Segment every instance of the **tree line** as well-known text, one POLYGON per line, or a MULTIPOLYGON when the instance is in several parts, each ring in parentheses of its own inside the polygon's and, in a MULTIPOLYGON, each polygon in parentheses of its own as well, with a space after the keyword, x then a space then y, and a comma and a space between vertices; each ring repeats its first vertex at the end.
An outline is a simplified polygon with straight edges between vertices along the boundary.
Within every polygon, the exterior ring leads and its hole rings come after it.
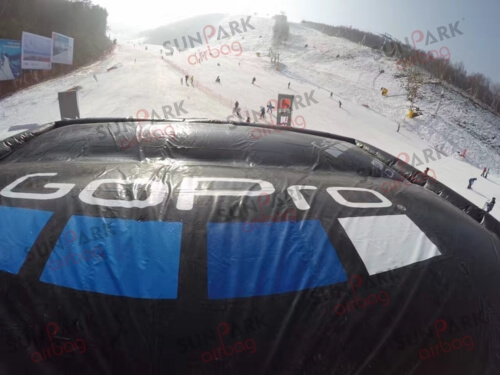
POLYGON ((90 0, 2 0, 0 4, 0 38, 5 39, 21 40, 23 31, 49 37, 55 32, 74 38, 74 48, 73 65, 52 64, 52 70, 23 70, 20 79, 5 81, 0 81, 0 97, 37 83, 43 80, 50 79, 67 73, 97 60, 112 49, 113 44, 106 35, 108 29, 107 24, 108 13, 105 8, 92 4, 90 0))
POLYGON ((468 74, 462 62, 456 63, 452 63, 447 59, 439 57, 428 59, 422 64, 417 62, 419 56, 423 57, 428 55, 426 52, 414 49, 409 45, 396 42, 387 39, 382 36, 359 30, 351 27, 343 26, 334 26, 311 22, 303 20, 302 24, 331 36, 335 36, 344 38, 356 43, 361 43, 366 46, 376 50, 382 50, 387 56, 394 57, 406 64, 410 65, 417 65, 429 73, 432 77, 448 83, 466 92, 474 99, 484 105, 484 108, 497 115, 500 115, 500 83, 495 83, 480 73, 474 73, 468 74))

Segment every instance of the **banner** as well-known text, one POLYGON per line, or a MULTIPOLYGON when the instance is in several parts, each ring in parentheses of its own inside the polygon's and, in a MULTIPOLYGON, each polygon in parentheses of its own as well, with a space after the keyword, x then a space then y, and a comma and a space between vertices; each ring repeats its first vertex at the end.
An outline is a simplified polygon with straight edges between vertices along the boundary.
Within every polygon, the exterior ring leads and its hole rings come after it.
POLYGON ((22 32, 22 69, 33 69, 50 70, 52 67, 52 39, 50 38, 26 32, 22 32))
POLYGON ((74 39, 58 33, 52 32, 52 39, 53 43, 52 52, 52 63, 66 64, 71 65, 73 64, 73 51, 74 39))
POLYGON ((277 121, 278 125, 285 126, 291 126, 292 112, 292 108, 294 96, 292 95, 279 94, 278 96, 277 121))
POLYGON ((18 78, 21 74, 21 42, 14 40, 0 39, 0 81, 5 80, 12 80, 18 78))

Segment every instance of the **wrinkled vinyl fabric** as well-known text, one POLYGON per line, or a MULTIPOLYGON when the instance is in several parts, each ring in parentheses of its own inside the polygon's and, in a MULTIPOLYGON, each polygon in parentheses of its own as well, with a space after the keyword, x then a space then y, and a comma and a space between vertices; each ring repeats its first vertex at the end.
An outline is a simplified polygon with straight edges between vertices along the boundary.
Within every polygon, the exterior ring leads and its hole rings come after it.
POLYGON ((500 374, 500 234, 497 221, 438 182, 427 178, 407 183, 416 171, 386 153, 362 142, 312 131, 195 121, 146 123, 56 123, 12 137, 0 144, 0 374, 500 374))

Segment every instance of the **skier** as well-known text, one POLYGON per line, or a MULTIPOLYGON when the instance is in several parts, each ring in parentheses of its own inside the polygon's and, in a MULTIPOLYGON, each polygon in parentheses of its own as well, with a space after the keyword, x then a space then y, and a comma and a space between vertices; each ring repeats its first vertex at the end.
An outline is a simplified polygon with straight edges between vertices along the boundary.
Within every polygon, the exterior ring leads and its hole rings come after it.
POLYGON ((496 198, 494 196, 491 201, 485 203, 486 211, 487 213, 491 212, 496 202, 496 198))
POLYGON ((249 123, 250 123, 250 117, 247 117, 246 122, 249 123))
POLYGON ((339 108, 341 108, 342 104, 342 103, 339 99, 339 108))
POLYGON ((330 98, 332 98, 333 94, 333 92, 330 93, 330 98))
POLYGON ((288 89, 290 89, 290 81, 288 84, 288 89))
POLYGON ((192 85, 193 85, 194 77, 195 76, 191 76, 190 80, 192 85))
POLYGON ((428 175, 429 167, 427 167, 424 172, 425 175, 428 175))
POLYGON ((256 80, 255 76, 254 78, 253 76, 252 83, 253 85, 256 80))
POLYGON ((483 178, 485 174, 487 170, 487 169, 488 168, 484 167, 482 172, 481 175, 483 178))
POLYGON ((399 133, 400 127, 400 123, 398 123, 397 133, 398 131, 399 133))
POLYGON ((236 110, 239 106, 239 102, 237 100, 235 103, 235 108, 236 110))
POLYGON ((473 184, 477 179, 478 178, 472 178, 470 179, 469 180, 469 184, 467 188, 467 189, 471 189, 473 184))
POLYGON ((265 107, 261 106, 260 113, 260 119, 266 118, 265 117, 265 107))
POLYGON ((270 113, 272 117, 272 110, 274 109, 274 105, 273 107, 272 102, 269 102, 267 106, 267 113, 271 112, 270 113))
POLYGON ((218 75, 215 81, 216 83, 220 83, 220 78, 218 75))
POLYGON ((490 170, 489 167, 486 172, 484 177, 487 178, 490 170))

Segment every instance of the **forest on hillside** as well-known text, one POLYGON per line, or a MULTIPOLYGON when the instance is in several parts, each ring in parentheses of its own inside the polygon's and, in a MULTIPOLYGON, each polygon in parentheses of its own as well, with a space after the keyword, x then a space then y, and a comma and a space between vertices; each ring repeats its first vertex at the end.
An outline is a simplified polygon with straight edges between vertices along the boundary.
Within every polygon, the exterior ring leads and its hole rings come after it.
POLYGON ((400 67, 408 67, 417 66, 428 72, 432 77, 448 83, 464 91, 473 99, 482 103, 484 108, 497 115, 500 115, 500 83, 493 83, 491 80, 480 73, 468 73, 462 63, 453 64, 448 60, 441 57, 432 59, 423 57, 426 52, 420 50, 416 50, 410 46, 388 38, 368 32, 345 26, 334 26, 311 22, 303 20, 302 24, 331 36, 341 37, 382 52, 387 56, 396 58, 401 63, 400 67), (423 59, 424 63, 419 63, 418 58, 423 59))
POLYGON ((14 80, 0 81, 0 97, 47 79, 53 78, 61 75, 97 60, 112 49, 113 44, 106 35, 108 14, 106 9, 94 4, 89 0, 79 0, 75 1, 63 0, 0 0, 0 39, 10 39, 20 41, 23 31, 48 37, 52 36, 53 31, 74 38, 74 48, 73 65, 52 64, 52 70, 23 70, 21 78, 14 80))

